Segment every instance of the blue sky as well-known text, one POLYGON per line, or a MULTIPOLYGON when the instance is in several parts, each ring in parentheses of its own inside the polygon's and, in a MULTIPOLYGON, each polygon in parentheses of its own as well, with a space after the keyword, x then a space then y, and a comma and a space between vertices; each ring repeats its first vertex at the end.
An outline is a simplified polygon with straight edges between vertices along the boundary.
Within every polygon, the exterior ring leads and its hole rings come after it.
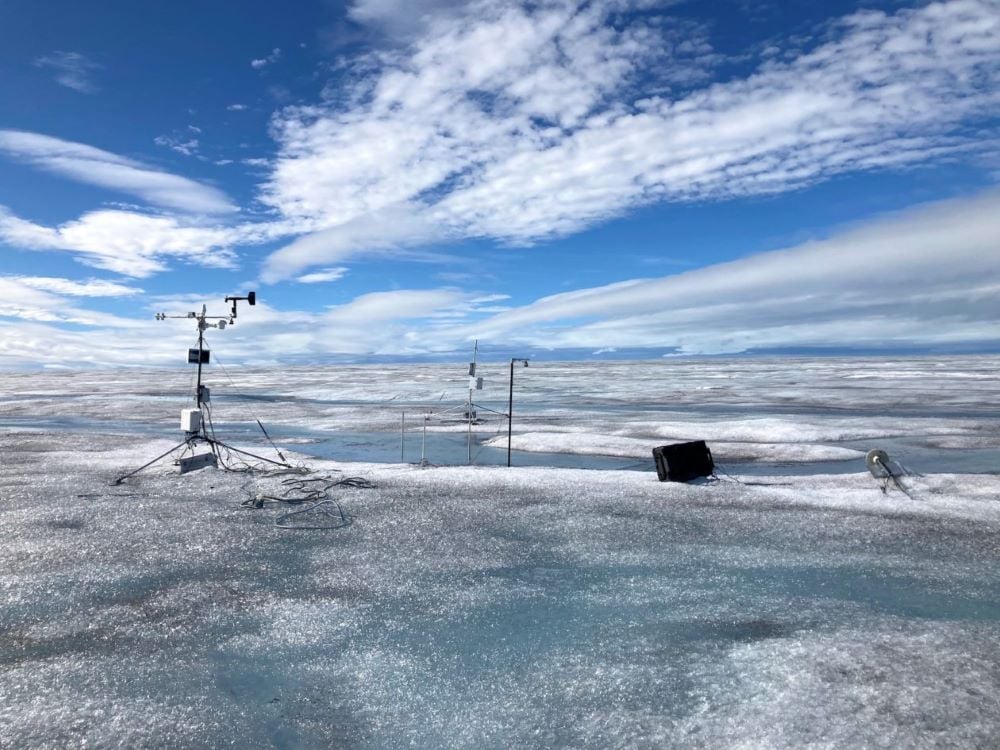
POLYGON ((256 288, 261 303, 218 337, 230 361, 293 362, 464 356, 476 337, 487 353, 559 357, 696 355, 788 351, 995 351, 998 347, 1000 231, 1000 1, 962 0, 940 3, 582 0, 369 0, 308 2, 43 3, 8 0, 0 30, 0 366, 175 363, 194 333, 182 322, 155 322, 153 312, 224 311, 223 297, 256 288))

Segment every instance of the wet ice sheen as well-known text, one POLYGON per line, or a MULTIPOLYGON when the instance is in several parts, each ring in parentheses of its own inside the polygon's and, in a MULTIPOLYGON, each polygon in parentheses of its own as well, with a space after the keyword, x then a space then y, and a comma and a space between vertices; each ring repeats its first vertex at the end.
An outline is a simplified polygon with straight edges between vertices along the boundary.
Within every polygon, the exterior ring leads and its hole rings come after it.
MULTIPOLYGON (((520 463, 574 467, 648 469, 648 445, 699 438, 716 444, 723 462, 797 466, 796 472, 821 473, 863 470, 859 455, 872 447, 884 447, 897 457, 915 459, 917 471, 978 473, 998 471, 1000 451, 1000 357, 866 359, 845 357, 578 363, 538 362, 519 373, 515 395, 515 440, 522 449, 520 463), (597 455, 601 442, 595 436, 607 436, 607 455, 597 455), (558 453, 537 453, 542 447, 558 453)), ((466 463, 465 423, 442 414, 468 396, 466 371, 463 365, 409 364, 239 369, 225 373, 209 366, 205 381, 212 387, 218 425, 235 438, 262 442, 253 419, 258 416, 275 436, 293 441, 318 457, 398 462, 401 416, 406 411, 405 460, 419 460, 422 416, 431 412, 427 457, 434 464, 466 463)), ((0 393, 17 394, 18 398, 0 400, 0 430, 34 428, 152 435, 151 430, 173 432, 180 408, 190 400, 192 371, 181 369, 166 371, 0 373, 0 393)), ((506 421, 483 409, 484 424, 475 427, 474 459, 480 463, 506 463, 506 421)), ((486 387, 476 398, 487 410, 507 411, 507 363, 480 363, 486 387)))
MULTIPOLYGON (((933 473, 912 479, 913 500, 896 491, 884 496, 863 472, 840 475, 738 477, 754 484, 679 485, 658 483, 651 472, 475 467, 440 468, 312 462, 318 470, 362 474, 377 483, 374 490, 344 489, 338 497, 354 523, 333 533, 286 532, 272 527, 275 512, 242 510, 246 477, 207 471, 179 477, 166 465, 115 488, 107 480, 170 446, 173 431, 156 440, 131 434, 9 430, 0 434, 0 525, 0 730, 0 746, 481 747, 990 747, 1000 732, 1000 476, 933 473)), ((969 412, 948 423, 958 435, 983 434, 988 424, 969 412)), ((38 398, 54 419, 60 412, 44 394, 38 398)), ((820 382, 834 371, 818 364, 820 382)), ((981 396, 996 384, 983 377, 981 396)))

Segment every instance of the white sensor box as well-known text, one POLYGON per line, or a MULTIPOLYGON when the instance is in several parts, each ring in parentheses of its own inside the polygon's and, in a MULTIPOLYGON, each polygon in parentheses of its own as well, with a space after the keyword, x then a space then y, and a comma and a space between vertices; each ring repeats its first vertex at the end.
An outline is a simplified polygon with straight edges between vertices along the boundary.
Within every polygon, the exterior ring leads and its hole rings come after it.
POLYGON ((198 432, 201 427, 201 423, 202 413, 200 409, 183 409, 181 415, 180 426, 183 431, 190 433, 198 432))

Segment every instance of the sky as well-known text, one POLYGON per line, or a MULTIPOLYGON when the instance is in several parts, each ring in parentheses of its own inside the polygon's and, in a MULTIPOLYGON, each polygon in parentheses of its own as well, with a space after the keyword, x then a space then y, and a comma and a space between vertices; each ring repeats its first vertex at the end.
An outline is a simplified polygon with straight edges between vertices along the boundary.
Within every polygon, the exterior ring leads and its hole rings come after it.
POLYGON ((262 364, 465 358, 477 339, 485 357, 616 358, 814 352, 996 352, 1000 341, 1000 0, 897 2, 702 0, 300 0, 294 4, 243 0, 158 3, 7 0, 0 7, 0 368, 183 364, 196 332, 192 320, 154 320, 155 312, 226 314, 225 296, 257 292, 258 305, 242 307, 235 326, 209 333, 211 347, 230 361, 262 364))

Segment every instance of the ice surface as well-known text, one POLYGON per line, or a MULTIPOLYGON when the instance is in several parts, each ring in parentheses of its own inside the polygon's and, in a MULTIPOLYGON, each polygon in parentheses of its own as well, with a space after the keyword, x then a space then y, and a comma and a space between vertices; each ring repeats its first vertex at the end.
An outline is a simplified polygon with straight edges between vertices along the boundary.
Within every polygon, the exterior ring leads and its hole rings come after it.
MULTIPOLYGON (((307 460, 312 443, 297 442, 294 457, 320 473, 364 475, 376 488, 341 488, 335 494, 352 523, 334 532, 283 531, 272 524, 281 509, 245 510, 242 500, 279 487, 280 478, 205 470, 180 477, 167 462, 114 487, 110 480, 176 444, 176 413, 184 401, 161 374, 0 375, 19 398, 0 398, 0 603, 0 747, 179 746, 296 747, 992 747, 1000 724, 1000 475, 933 471, 903 479, 910 492, 882 492, 868 473, 784 475, 777 464, 766 477, 734 470, 732 480, 695 484, 659 483, 652 471, 594 471, 532 467, 441 467, 307 460)), ((792 377, 752 363, 692 365, 644 365, 634 370, 614 364, 604 392, 600 367, 537 365, 524 372, 523 423, 515 422, 515 439, 624 447, 695 436, 720 417, 714 442, 762 451, 757 460, 793 461, 765 450, 864 450, 862 441, 913 440, 955 445, 950 463, 997 432, 996 379, 980 360, 877 363, 800 361, 793 405, 779 405, 792 377), (699 379, 724 385, 719 402, 682 405, 699 379), (874 417, 839 389, 863 388, 867 402, 888 402, 874 417), (664 393, 660 421, 646 397, 664 393)), ((323 438, 307 424, 314 417, 333 430, 342 414, 391 437, 399 414, 375 399, 392 397, 393 379, 381 369, 351 368, 356 402, 325 392, 327 374, 316 367, 283 376, 263 370, 239 375, 242 400, 213 391, 218 415, 248 407, 298 441, 323 438)), ((431 406, 439 367, 417 366, 399 389, 414 409, 431 406)), ((228 416, 236 445, 263 452, 269 448, 228 416)), ((330 391, 349 376, 332 371, 330 391)))
MULTIPOLYGON (((547 434, 546 445, 588 465, 580 441, 559 439, 560 432, 608 436, 606 455, 640 456, 639 446, 695 439, 707 440, 721 460, 779 464, 800 463, 813 473, 835 470, 832 464, 876 446, 920 470, 974 472, 995 471, 1000 459, 1000 359, 993 357, 915 358, 890 359, 802 358, 606 363, 536 363, 517 372, 514 433, 547 434)), ((428 460, 438 464, 464 463, 467 459, 460 405, 468 393, 465 365, 415 364, 276 368, 206 369, 206 382, 212 387, 217 423, 240 440, 259 440, 254 420, 259 417, 274 435, 297 445, 317 444, 316 455, 396 460, 405 413, 407 461, 418 459, 424 414, 430 435, 453 435, 456 440, 435 440, 428 460)), ((191 405, 193 370, 125 370, 105 372, 0 373, 0 429, 45 429, 130 433, 152 438, 172 429, 180 409, 191 405)), ((506 448, 507 363, 480 363, 487 389, 476 394, 485 422, 472 429, 476 448, 494 438, 480 459, 499 461, 506 448)))
MULTIPOLYGON (((641 439, 599 434, 579 433, 545 433, 527 432, 511 437, 512 450, 551 453, 571 453, 648 458, 653 448, 663 444, 664 440, 641 439)), ((815 445, 791 442, 785 443, 749 443, 712 441, 711 446, 713 456, 718 460, 782 462, 780 463, 849 460, 864 457, 864 452, 836 446, 815 445)), ((506 447, 507 436, 498 436, 487 440, 482 443, 492 447, 506 447)))
POLYGON ((895 744, 987 745, 1000 728, 998 693, 1000 478, 989 476, 922 477, 916 502, 897 492, 882 496, 868 476, 776 478, 754 484, 662 485, 651 474, 553 469, 313 464, 317 472, 342 469, 374 479, 375 490, 345 490, 339 497, 354 523, 334 533, 283 532, 270 525, 275 512, 242 510, 239 501, 275 480, 207 471, 181 477, 162 469, 108 488, 118 469, 165 446, 107 437, 98 453, 58 436, 0 436, 4 456, 3 637, 0 647, 0 722, 11 745, 432 746, 770 746, 895 744))

